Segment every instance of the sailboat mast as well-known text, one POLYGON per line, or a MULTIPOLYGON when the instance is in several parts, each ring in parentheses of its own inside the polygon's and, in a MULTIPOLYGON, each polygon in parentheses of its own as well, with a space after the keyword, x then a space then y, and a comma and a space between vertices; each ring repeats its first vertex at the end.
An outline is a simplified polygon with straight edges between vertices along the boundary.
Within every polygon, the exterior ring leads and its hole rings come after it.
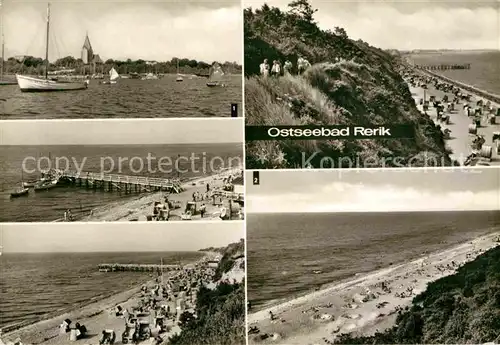
POLYGON ((45 57, 46 63, 45 74, 45 78, 48 79, 49 59, 48 61, 49 47, 49 39, 50 19, 50 2, 47 6, 47 18, 46 37, 46 52, 45 57))
POLYGON ((4 72, 4 37, 3 22, 3 18, 2 1, 0 0, 0 19, 1 45, 1 56, 0 75, 0 80, 3 80, 4 72))

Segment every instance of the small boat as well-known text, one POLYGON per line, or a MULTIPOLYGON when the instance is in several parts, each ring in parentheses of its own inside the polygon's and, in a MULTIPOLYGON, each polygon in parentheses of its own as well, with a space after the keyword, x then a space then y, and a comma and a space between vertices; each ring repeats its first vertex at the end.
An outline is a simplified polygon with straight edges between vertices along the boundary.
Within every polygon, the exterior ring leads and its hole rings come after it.
POLYGON ((52 179, 54 180, 45 181, 41 181, 34 186, 34 190, 37 191, 39 191, 48 190, 56 187, 58 183, 58 179, 52 179))
POLYGON ((120 76, 117 71, 113 68, 109 71, 110 79, 111 80, 102 82, 102 84, 116 84, 118 79, 120 76))
POLYGON ((182 82, 184 80, 182 76, 180 75, 179 70, 179 60, 177 60, 177 75, 176 82, 182 82))
POLYGON ((47 35, 45 51, 45 78, 39 78, 16 74, 16 79, 20 89, 23 92, 37 92, 60 91, 74 91, 87 89, 88 85, 88 81, 83 82, 61 81, 48 78, 49 62, 48 55, 49 57, 49 46, 48 42, 50 37, 49 33, 50 25, 50 4, 47 5, 47 35))
POLYGON ((23 187, 26 188, 32 188, 36 185, 38 181, 30 181, 28 182, 23 182, 23 187))
POLYGON ((209 87, 222 87, 226 86, 224 84, 220 82, 220 80, 224 75, 224 73, 220 65, 216 61, 212 66, 209 71, 209 78, 208 76, 209 81, 205 84, 209 87))
POLYGON ((130 79, 141 79, 140 75, 138 73, 134 72, 129 74, 130 79))
POLYGON ((143 80, 155 80, 159 79, 157 75, 154 75, 153 73, 149 73, 144 77, 140 79, 143 80))
POLYGON ((10 194, 11 198, 14 198, 23 196, 28 195, 29 191, 29 189, 22 186, 10 194))

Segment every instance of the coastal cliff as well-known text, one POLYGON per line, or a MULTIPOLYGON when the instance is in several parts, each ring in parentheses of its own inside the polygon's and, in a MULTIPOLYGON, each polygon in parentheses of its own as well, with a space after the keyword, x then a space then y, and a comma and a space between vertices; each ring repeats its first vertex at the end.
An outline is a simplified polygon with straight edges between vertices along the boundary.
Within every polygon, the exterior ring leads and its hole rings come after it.
POLYGON ((399 58, 396 53, 383 51, 360 40, 356 41, 349 39, 345 30, 337 27, 333 31, 320 29, 313 19, 315 11, 306 0, 297 0, 290 4, 288 12, 265 5, 259 9, 244 9, 245 60, 245 108, 247 125, 350 125, 371 126, 405 124, 415 128, 415 137, 411 139, 320 140, 249 141, 246 145, 247 165, 252 168, 331 168, 324 165, 324 157, 334 161, 334 167, 351 167, 352 163, 359 162, 364 166, 370 162, 370 167, 399 166, 451 165, 451 160, 446 149, 442 133, 429 117, 422 115, 416 107, 408 86, 398 72, 399 58), (291 74, 277 78, 259 76, 259 65, 265 59, 282 61, 290 60, 294 65, 291 74), (296 64, 298 57, 306 58, 312 65, 302 75, 297 75, 296 64), (304 157, 313 157, 307 160, 308 166, 303 166, 304 157))
POLYGON ((196 308, 196 319, 190 315, 181 316, 182 325, 180 334, 170 338, 167 344, 172 345, 191 345, 206 344, 241 345, 246 343, 245 326, 245 293, 244 274, 245 270, 244 261, 244 239, 237 243, 233 243, 224 248, 209 248, 201 251, 212 251, 220 253, 222 257, 217 267, 213 278, 214 288, 203 287, 198 290, 196 308), (243 279, 238 279, 242 274, 231 275, 227 273, 243 272, 243 279), (229 277, 235 279, 223 279, 229 277))

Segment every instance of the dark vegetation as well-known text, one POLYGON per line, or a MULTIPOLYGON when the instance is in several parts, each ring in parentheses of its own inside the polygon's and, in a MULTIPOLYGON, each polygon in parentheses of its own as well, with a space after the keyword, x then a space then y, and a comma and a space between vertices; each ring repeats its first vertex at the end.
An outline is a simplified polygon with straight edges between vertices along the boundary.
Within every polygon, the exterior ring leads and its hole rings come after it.
POLYGON ((265 5, 259 9, 244 9, 245 58, 245 107, 247 125, 351 125, 372 126, 396 124, 412 125, 415 129, 414 139, 366 140, 251 141, 246 144, 248 168, 304 168, 304 157, 310 167, 348 167, 359 160, 362 166, 400 166, 447 165, 451 164, 440 129, 428 117, 422 116, 415 106, 408 87, 398 72, 399 60, 397 54, 380 50, 360 40, 356 41, 349 39, 345 30, 338 27, 325 31, 318 27, 313 18, 315 11, 306 0, 296 0, 291 3, 287 12, 265 5), (259 65, 264 59, 284 61, 290 60, 295 68, 299 55, 305 58, 313 65, 298 77, 296 67, 289 76, 263 78, 259 76, 259 65))
POLYGON ((398 316, 396 326, 384 332, 367 337, 354 337, 350 335, 343 335, 335 342, 343 344, 457 344, 461 343, 480 344, 489 342, 500 343, 500 245, 479 256, 476 260, 462 266, 454 275, 442 278, 430 284, 424 292, 414 298, 412 307, 398 316))
MULTIPOLYGON (((208 70, 211 64, 201 61, 184 58, 181 59, 173 58, 169 61, 163 62, 158 62, 151 64, 144 60, 134 60, 128 59, 123 61, 119 60, 108 59, 102 64, 96 64, 95 73, 107 73, 113 66, 119 74, 140 73, 177 73, 177 61, 179 61, 179 68, 181 73, 192 74, 208 74, 208 70)), ((45 70, 45 59, 30 56, 26 56, 18 59, 14 58, 9 58, 4 64, 4 71, 8 74, 23 73, 36 75, 37 74, 43 74, 45 70)), ((76 59, 72 56, 68 56, 57 60, 49 65, 49 71, 53 71, 65 69, 75 69, 75 74, 89 74, 89 66, 85 67, 81 59, 76 59)), ((242 67, 235 62, 220 62, 224 71, 236 74, 242 72, 242 67)))
MULTIPOLYGON (((175 345, 209 345, 213 344, 228 345, 244 345, 246 340, 245 329, 245 284, 233 284, 222 282, 213 291, 203 286, 198 292, 197 296, 196 317, 188 312, 181 315, 182 331, 179 335, 174 336, 169 339, 168 344, 175 345)), ((234 258, 244 253, 244 242, 242 239, 240 242, 231 244, 222 250, 223 257, 216 270, 214 281, 221 279, 219 275, 232 269, 235 263, 234 258)), ((209 248, 204 250, 217 251, 216 248, 209 248)))

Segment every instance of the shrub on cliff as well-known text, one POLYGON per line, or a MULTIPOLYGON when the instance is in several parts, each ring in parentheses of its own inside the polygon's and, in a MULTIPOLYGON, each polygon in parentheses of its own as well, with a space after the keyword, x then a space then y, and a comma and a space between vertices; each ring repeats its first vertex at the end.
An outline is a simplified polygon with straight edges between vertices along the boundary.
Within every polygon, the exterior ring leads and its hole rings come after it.
POLYGON ((342 335, 334 342, 342 344, 396 344, 469 343, 477 344, 500 341, 500 246, 481 255, 473 261, 459 268, 456 274, 442 278, 428 285, 427 290, 414 298, 412 308, 398 315, 396 326, 384 332, 367 337, 356 337, 349 335, 342 335))
POLYGON ((247 125, 362 125, 369 126, 407 124, 415 128, 415 139, 363 140, 251 141, 246 144, 247 165, 252 168, 304 168, 304 162, 311 167, 328 167, 325 163, 346 168, 360 160, 371 166, 422 166, 426 164, 449 165, 450 161, 440 129, 436 127, 430 118, 422 116, 415 105, 408 87, 396 70, 397 60, 391 55, 360 41, 351 41, 344 29, 336 28, 332 31, 322 31, 313 20, 314 11, 306 0, 299 0, 291 3, 288 13, 266 5, 254 11, 250 8, 244 10, 245 54, 245 112, 247 125), (296 75, 296 70, 290 75, 274 78, 259 77, 259 65, 264 59, 296 62, 299 56, 306 58, 313 65, 301 75, 296 75))

